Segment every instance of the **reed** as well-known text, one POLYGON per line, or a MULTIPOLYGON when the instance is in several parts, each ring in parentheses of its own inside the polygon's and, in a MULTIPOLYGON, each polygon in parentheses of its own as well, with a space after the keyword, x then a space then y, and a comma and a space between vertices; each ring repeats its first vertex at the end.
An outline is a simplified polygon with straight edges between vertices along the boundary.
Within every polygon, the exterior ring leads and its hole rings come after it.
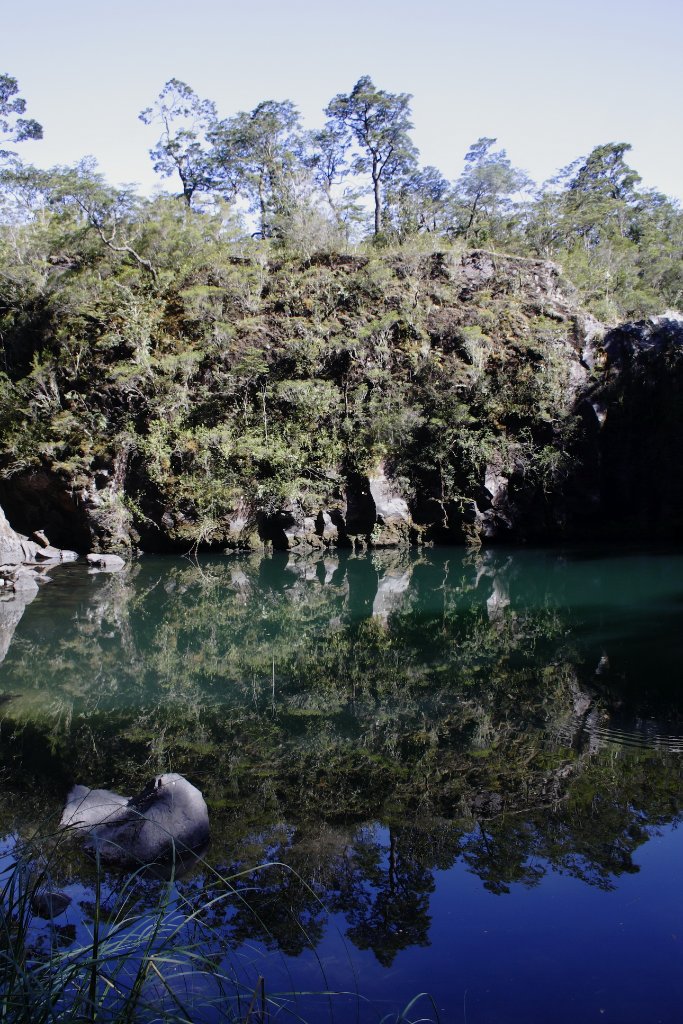
MULTIPOLYGON (((382 1017, 358 992, 331 991, 320 963, 322 987, 317 992, 268 992, 264 954, 255 948, 245 964, 217 929, 206 922, 213 908, 224 900, 244 900, 235 883, 254 869, 225 878, 206 862, 201 865, 212 881, 190 901, 179 892, 173 863, 166 881, 157 879, 154 904, 140 906, 140 886, 149 890, 149 866, 122 877, 113 900, 106 891, 106 873, 96 857, 92 900, 87 927, 81 921, 76 939, 63 946, 59 929, 51 918, 41 925, 39 915, 52 898, 52 874, 65 838, 63 834, 17 849, 0 870, 0 1024, 246 1024, 305 1021, 307 1006, 317 1019, 365 1021, 369 1017, 384 1024, 405 1024, 439 1019, 434 1005, 428 1018, 417 1011, 429 998, 420 994, 403 1011, 382 1017)), ((256 871, 285 867, 268 863, 256 871)))

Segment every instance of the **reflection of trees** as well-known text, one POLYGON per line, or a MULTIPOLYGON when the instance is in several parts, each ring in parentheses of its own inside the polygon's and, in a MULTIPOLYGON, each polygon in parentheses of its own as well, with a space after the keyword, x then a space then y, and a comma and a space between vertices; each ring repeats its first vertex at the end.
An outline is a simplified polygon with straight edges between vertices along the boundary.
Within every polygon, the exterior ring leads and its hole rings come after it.
POLYGON ((383 849, 371 833, 361 833, 356 839, 342 871, 337 875, 338 890, 328 893, 330 909, 343 911, 349 924, 348 936, 359 949, 372 949, 380 963, 389 967, 398 951, 412 945, 428 945, 429 917, 429 895, 434 889, 433 876, 410 847, 410 830, 389 829, 388 848, 383 849))
MULTIPOLYGON (((15 780, 1 798, 7 819, 30 825, 57 811, 69 782, 80 780, 134 792, 154 770, 178 770, 199 784, 210 804, 214 839, 211 858, 226 870, 277 860, 292 868, 280 876, 276 867, 237 884, 240 897, 215 904, 216 925, 238 942, 250 937, 293 953, 320 936, 324 920, 321 903, 346 915, 350 940, 390 964, 398 949, 427 941, 433 872, 461 861, 496 894, 518 884, 533 885, 551 868, 603 887, 633 868, 633 853, 654 828, 679 816, 680 768, 676 760, 642 749, 627 755, 585 748, 581 729, 586 713, 599 714, 594 671, 603 645, 599 636, 582 646, 567 630, 571 620, 555 584, 529 589, 521 561, 506 557, 375 555, 292 562, 281 559, 210 560, 200 566, 149 559, 119 576, 76 577, 62 604, 50 605, 48 590, 24 614, 0 675, 0 685, 14 697, 0 708, 0 767, 15 780), (363 824, 379 820, 392 823, 387 836, 363 824)), ((189 893, 221 884, 203 872, 181 884, 189 893)))

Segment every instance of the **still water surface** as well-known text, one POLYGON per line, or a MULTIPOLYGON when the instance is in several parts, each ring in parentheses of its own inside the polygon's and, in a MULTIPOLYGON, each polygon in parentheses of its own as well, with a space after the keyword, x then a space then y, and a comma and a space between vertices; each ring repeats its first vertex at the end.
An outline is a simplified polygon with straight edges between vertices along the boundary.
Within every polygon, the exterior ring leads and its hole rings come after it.
MULTIPOLYGON (((683 556, 677 553, 491 552, 433 551, 301 559, 226 556, 192 561, 147 557, 121 574, 92 574, 79 564, 61 566, 30 605, 0 604, 0 832, 8 854, 15 839, 53 826, 74 781, 131 794, 158 771, 179 771, 201 788, 209 804, 213 839, 205 862, 176 883, 179 901, 216 899, 204 916, 220 942, 222 965, 248 989, 262 975, 275 1013, 278 993, 332 991, 351 995, 280 1000, 307 1021, 377 1020, 429 992, 409 1013, 447 1022, 679 1022, 683 1003, 683 833, 681 829, 683 734, 683 556)), ((55 924, 65 945, 81 936, 92 908, 92 866, 74 849, 55 868, 55 881, 73 900, 55 924)), ((183 998, 193 997, 199 1019, 202 997, 185 978, 183 998)), ((105 888, 114 895, 123 882, 111 874, 105 888)), ((154 902, 154 882, 139 897, 154 902)))

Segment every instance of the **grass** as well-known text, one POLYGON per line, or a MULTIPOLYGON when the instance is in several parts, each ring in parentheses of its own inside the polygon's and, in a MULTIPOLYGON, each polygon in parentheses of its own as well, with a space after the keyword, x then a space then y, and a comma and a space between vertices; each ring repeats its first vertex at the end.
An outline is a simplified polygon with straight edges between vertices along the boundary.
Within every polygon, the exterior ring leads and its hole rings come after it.
MULTIPOLYGON (((114 893, 99 860, 95 864, 93 898, 88 914, 74 926, 61 926, 49 917, 42 924, 38 914, 52 890, 52 873, 69 838, 62 833, 16 849, 0 868, 0 1024, 134 1024, 272 1024, 276 1021, 305 1021, 306 1010, 329 1021, 366 1020, 368 1013, 381 1024, 411 1024, 439 1018, 428 996, 416 996, 403 1011, 381 1017, 358 992, 333 992, 328 988, 323 965, 318 959, 323 984, 318 992, 268 992, 265 955, 259 948, 230 949, 224 936, 210 922, 213 908, 227 900, 245 900, 234 884, 254 869, 226 878, 202 862, 213 881, 189 900, 180 893, 172 864, 169 878, 151 883, 155 896, 151 909, 140 896, 150 891, 149 869, 140 869, 123 878, 114 893), (416 1015, 424 1002, 431 1003, 433 1016, 416 1015)), ((284 865, 267 864, 264 870, 284 865)))

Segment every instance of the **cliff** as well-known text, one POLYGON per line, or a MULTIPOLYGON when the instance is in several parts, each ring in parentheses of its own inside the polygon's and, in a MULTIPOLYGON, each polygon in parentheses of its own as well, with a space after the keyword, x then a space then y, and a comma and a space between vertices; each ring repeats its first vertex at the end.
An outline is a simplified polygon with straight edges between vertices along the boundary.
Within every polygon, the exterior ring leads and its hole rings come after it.
POLYGON ((324 254, 308 260, 197 259, 154 283, 114 267, 108 270, 63 260, 49 271, 51 286, 32 298, 5 339, 4 409, 0 418, 0 501, 14 522, 27 531, 44 527, 54 542, 84 550, 133 547, 145 550, 273 546, 301 550, 328 545, 364 547, 426 542, 546 541, 609 534, 615 521, 624 536, 669 535, 683 505, 676 485, 653 520, 645 507, 634 517, 632 495, 674 463, 681 323, 671 317, 607 333, 582 309, 556 264, 481 251, 424 253, 400 251, 359 256, 324 254), (656 470, 646 452, 655 434, 663 454, 656 470), (642 454, 635 477, 627 451, 636 441, 642 454))

